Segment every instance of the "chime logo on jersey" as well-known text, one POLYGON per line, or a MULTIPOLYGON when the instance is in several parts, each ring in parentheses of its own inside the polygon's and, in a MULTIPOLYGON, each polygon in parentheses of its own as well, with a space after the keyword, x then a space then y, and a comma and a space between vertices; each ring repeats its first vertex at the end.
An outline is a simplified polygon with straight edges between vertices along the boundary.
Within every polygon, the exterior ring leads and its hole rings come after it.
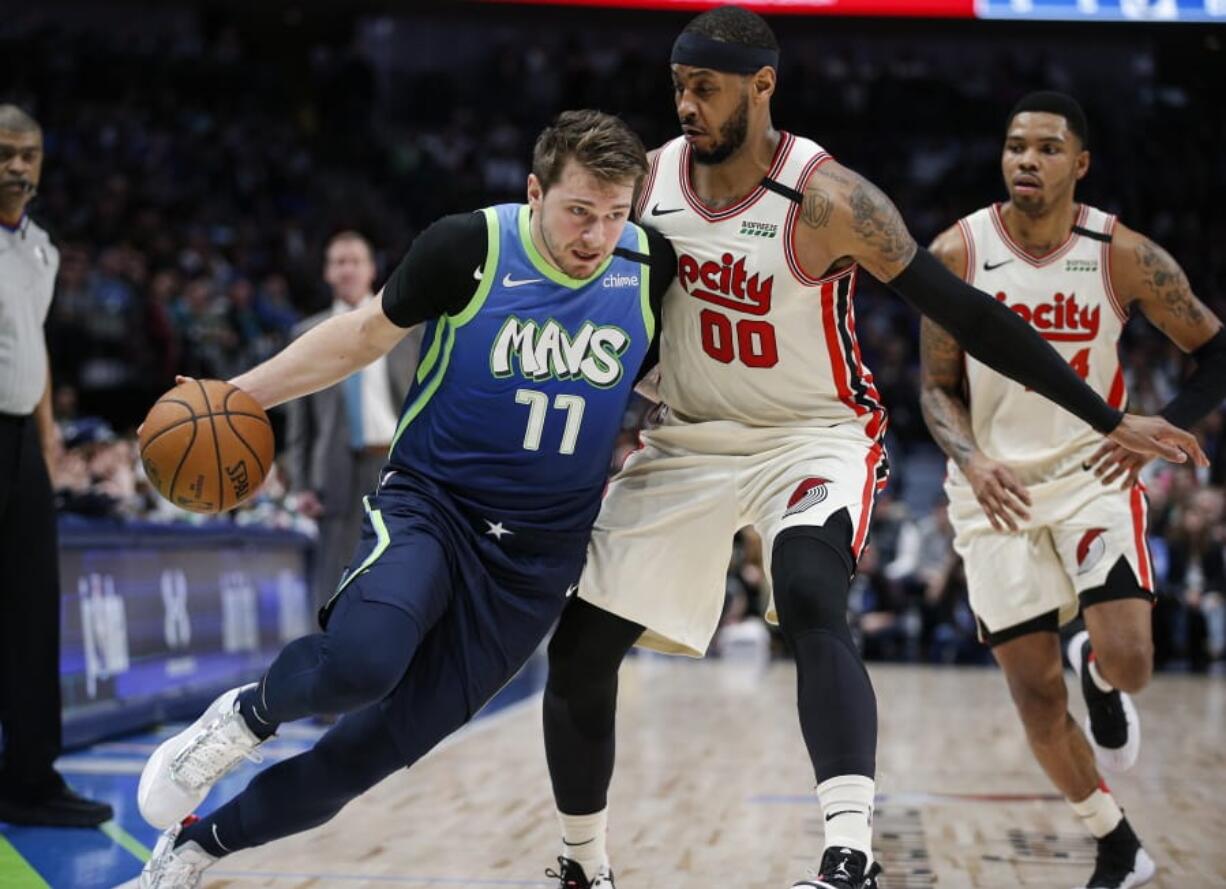
POLYGON ((761 281, 757 273, 749 275, 745 267, 745 257, 735 257, 730 253, 723 253, 719 262, 711 261, 701 262, 694 257, 683 253, 678 257, 678 280, 689 295, 720 306, 753 315, 765 315, 770 311, 773 285, 773 275, 761 281))
POLYGON ((620 357, 630 345, 630 336, 617 326, 597 326, 588 320, 573 337, 556 321, 551 319, 543 324, 510 316, 503 325, 495 339, 490 356, 490 369, 495 377, 503 378, 515 374, 514 363, 518 362, 519 372, 526 378, 538 381, 554 378, 561 380, 583 379, 599 388, 609 388, 619 381, 623 373, 620 357))
POLYGON ((815 505, 824 501, 828 495, 828 479, 817 477, 811 477, 800 483, 790 497, 783 516, 787 517, 804 511, 815 505))
POLYGON ((996 293, 996 299, 1007 306, 1036 329, 1044 339, 1051 341, 1091 341, 1097 337, 1100 326, 1100 306, 1087 307, 1077 304, 1075 292, 1068 294, 1056 293, 1052 301, 1039 303, 1033 307, 1022 303, 1009 305, 1007 293, 1001 291, 996 293))
POLYGON ((1077 574, 1082 575, 1088 573, 1099 563, 1106 553, 1106 545, 1104 536, 1106 529, 1102 528, 1095 528, 1085 532, 1079 541, 1076 549, 1077 569, 1077 574))

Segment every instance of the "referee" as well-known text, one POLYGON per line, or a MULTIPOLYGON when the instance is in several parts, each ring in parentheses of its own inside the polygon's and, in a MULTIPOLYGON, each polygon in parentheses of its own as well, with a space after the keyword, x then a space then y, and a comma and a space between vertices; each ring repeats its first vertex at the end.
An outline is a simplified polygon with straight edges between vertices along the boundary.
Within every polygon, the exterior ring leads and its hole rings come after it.
POLYGON ((111 806, 77 796, 53 768, 61 747, 58 547, 52 493, 44 453, 50 453, 54 432, 50 403, 50 374, 43 327, 52 296, 60 256, 46 233, 24 213, 38 186, 43 155, 42 132, 36 121, 14 105, 0 105, 0 729, 0 821, 14 824, 92 827, 112 818, 111 806))

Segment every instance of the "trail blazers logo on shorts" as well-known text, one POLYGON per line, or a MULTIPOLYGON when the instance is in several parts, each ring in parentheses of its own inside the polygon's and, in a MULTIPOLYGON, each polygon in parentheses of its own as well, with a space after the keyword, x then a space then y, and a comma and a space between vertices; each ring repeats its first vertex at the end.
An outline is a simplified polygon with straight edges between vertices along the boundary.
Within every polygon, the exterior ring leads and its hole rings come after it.
POLYGON ((789 499, 784 515, 782 516, 787 517, 804 511, 815 505, 824 501, 828 495, 828 479, 817 477, 810 477, 799 484, 789 499))
POLYGON ((1076 549, 1077 569, 1077 575, 1083 575, 1089 572, 1099 563, 1106 553, 1106 544, 1103 536, 1107 530, 1103 528, 1094 528, 1085 532, 1079 541, 1076 549))

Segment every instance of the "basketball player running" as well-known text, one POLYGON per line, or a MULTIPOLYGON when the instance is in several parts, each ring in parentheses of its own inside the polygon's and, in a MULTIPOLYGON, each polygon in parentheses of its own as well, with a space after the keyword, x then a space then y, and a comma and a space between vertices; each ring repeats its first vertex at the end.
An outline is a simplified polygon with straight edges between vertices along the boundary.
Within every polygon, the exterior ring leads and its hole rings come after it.
MULTIPOLYGON (((1123 453, 1088 426, 972 358, 942 329, 926 319, 921 334, 923 411, 933 436, 951 459, 947 487, 957 550, 964 558, 971 602, 984 638, 1002 667, 1034 755, 1098 842, 1097 862, 1088 889, 1123 889, 1149 881, 1156 869, 1095 768, 1128 769, 1136 759, 1140 738, 1136 711, 1128 696, 1146 686, 1152 670, 1151 608, 1153 583, 1145 538, 1145 491, 1136 476, 1145 459, 1123 453), (1068 713, 1058 629, 1081 610, 1087 627, 1068 646, 1089 713, 1084 735, 1068 713)), ((1126 393, 1116 345, 1129 311, 1134 307, 1198 362, 1196 370, 1161 414, 1178 426, 1189 427, 1226 399, 1226 336, 1218 319, 1194 296, 1180 267, 1162 248, 1117 222, 1114 216, 1075 201, 1075 189, 1090 165, 1085 114, 1072 97, 1048 92, 1029 94, 1016 105, 1007 124, 1002 165, 1009 200, 966 216, 936 239, 931 250, 949 269, 974 286, 992 293, 1035 327, 1112 407, 1122 407, 1126 393)))
POLYGON ((893 204, 870 183, 836 162, 813 142, 773 129, 769 113, 779 55, 776 40, 763 19, 737 7, 721 7, 694 18, 675 43, 672 57, 676 107, 684 135, 657 151, 638 206, 640 215, 671 239, 678 256, 678 275, 663 304, 660 393, 666 413, 610 486, 593 537, 577 600, 569 604, 552 643, 544 712, 546 748, 563 835, 562 887, 587 887, 605 880, 607 789, 612 776, 618 664, 634 643, 700 657, 715 630, 724 598, 723 576, 736 528, 752 523, 762 536, 774 597, 767 617, 778 620, 797 661, 800 721, 825 815, 826 845, 816 880, 801 885, 858 889, 875 885, 871 832, 877 723, 874 692, 845 622, 849 581, 866 538, 874 493, 885 483, 885 414, 856 344, 851 294, 861 266, 954 331, 965 348, 1061 404, 1122 445, 1181 458, 1180 447, 1203 461, 1193 437, 1156 418, 1127 417, 1107 406, 1017 315, 963 283, 915 245, 893 204))
POLYGON ((414 324, 427 320, 424 353, 378 488, 366 501, 366 521, 355 557, 320 617, 324 631, 286 645, 258 684, 226 692, 193 725, 158 748, 142 773, 138 799, 144 818, 165 831, 139 880, 144 889, 197 887, 203 871, 223 855, 314 827, 389 774, 414 762, 466 721, 517 672, 551 627, 578 578, 626 404, 652 340, 656 309, 677 265, 668 241, 627 221, 648 162, 641 141, 619 120, 596 111, 564 112, 537 140, 525 205, 504 205, 441 219, 419 236, 377 299, 320 324, 273 358, 233 380, 266 408, 333 384, 389 351, 414 324), (347 713, 311 750, 259 773, 241 794, 202 820, 184 820, 221 776, 256 750, 284 722, 319 713, 347 713))

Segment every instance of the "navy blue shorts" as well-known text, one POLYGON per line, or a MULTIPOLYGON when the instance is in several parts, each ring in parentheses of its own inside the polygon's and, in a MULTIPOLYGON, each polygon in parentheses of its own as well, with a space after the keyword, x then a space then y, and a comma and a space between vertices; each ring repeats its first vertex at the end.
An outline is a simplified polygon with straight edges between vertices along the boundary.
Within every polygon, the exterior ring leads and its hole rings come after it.
POLYGON ((446 491, 431 480, 404 470, 386 470, 380 488, 366 499, 367 512, 359 545, 337 591, 319 615, 322 627, 339 596, 353 596, 403 609, 418 625, 423 637, 402 680, 381 703, 391 730, 409 765, 466 722, 524 665, 554 624, 583 568, 589 532, 535 532, 495 518, 463 513, 446 491))

